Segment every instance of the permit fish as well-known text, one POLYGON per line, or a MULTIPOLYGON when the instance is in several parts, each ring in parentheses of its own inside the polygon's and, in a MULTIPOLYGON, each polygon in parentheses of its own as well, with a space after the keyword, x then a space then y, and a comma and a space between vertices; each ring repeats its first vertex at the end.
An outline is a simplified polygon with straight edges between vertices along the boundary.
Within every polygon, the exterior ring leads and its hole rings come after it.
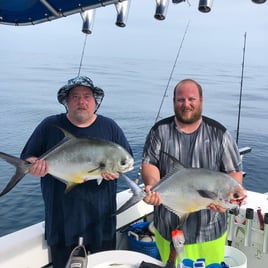
MULTIPOLYGON (((221 206, 228 209, 232 209, 245 203, 247 192, 237 180, 225 173, 202 168, 185 168, 177 161, 174 170, 161 179, 158 184, 151 188, 151 192, 157 192, 160 194, 162 201, 162 205, 183 219, 185 219, 190 213, 198 211, 202 209, 206 209, 208 205, 213 204, 221 206)), ((129 186, 133 193, 132 197, 115 212, 119 214, 143 199, 146 195, 143 188, 138 185, 125 175, 122 173, 122 177, 129 186)))
MULTIPOLYGON (((62 128, 58 127, 65 134, 65 138, 54 147, 39 158, 47 161, 49 170, 48 173, 66 184, 66 192, 70 191, 74 186, 89 180, 96 179, 99 185, 102 181, 101 173, 119 173, 121 174, 132 170, 134 162, 133 157, 121 146, 113 142, 100 139, 87 137, 85 138, 77 138, 62 128)), ((0 158, 16 167, 16 172, 4 189, 0 193, 0 197, 8 192, 28 173, 32 164, 17 157, 1 152, 0 153, 0 158)))

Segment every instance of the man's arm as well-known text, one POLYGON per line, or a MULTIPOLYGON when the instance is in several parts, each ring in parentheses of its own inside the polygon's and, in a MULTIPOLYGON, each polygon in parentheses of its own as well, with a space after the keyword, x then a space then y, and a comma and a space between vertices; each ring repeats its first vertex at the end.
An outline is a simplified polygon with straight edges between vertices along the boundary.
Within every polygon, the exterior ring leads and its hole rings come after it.
POLYGON ((148 185, 153 186, 157 184, 159 182, 160 178, 160 173, 158 168, 154 165, 147 163, 143 163, 141 167, 142 177, 143 181, 146 186, 148 185))
POLYGON ((145 188, 147 195, 143 200, 147 203, 153 205, 160 205, 162 201, 160 195, 156 192, 151 192, 151 188, 155 185, 160 181, 160 174, 159 169, 155 166, 151 164, 145 163, 143 163, 142 166, 141 172, 143 181, 146 187, 145 188))

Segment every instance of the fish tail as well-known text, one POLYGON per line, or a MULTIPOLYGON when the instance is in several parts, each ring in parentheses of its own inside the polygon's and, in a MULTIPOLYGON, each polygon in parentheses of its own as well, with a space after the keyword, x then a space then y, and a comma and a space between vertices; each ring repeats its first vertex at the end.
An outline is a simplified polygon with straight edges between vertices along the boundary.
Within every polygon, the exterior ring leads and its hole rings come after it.
POLYGON ((16 171, 4 189, 0 192, 0 196, 2 196, 10 191, 29 171, 29 168, 30 164, 23 160, 14 156, 1 152, 0 153, 0 158, 1 158, 10 164, 16 167, 16 171))
POLYGON ((129 186, 132 192, 133 192, 133 196, 127 201, 117 210, 115 214, 117 215, 123 212, 137 203, 143 199, 146 195, 143 189, 140 187, 128 177, 124 174, 121 174, 122 177, 129 186))

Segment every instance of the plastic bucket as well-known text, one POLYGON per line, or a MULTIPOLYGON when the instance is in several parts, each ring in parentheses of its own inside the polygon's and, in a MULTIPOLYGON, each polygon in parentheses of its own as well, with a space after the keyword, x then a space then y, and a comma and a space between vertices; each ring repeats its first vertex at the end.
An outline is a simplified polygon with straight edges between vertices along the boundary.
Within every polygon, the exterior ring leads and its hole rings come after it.
POLYGON ((245 254, 243 252, 236 248, 229 246, 225 246, 224 262, 230 266, 232 268, 247 268, 247 258, 245 254))
POLYGON ((146 234, 151 233, 148 229, 150 222, 140 222, 130 226, 128 229, 128 238, 129 246, 131 250, 146 254, 154 258, 159 259, 160 259, 160 257, 158 249, 153 239, 147 241, 147 239, 143 239, 148 237, 146 234), (141 235, 139 234, 145 234, 145 235, 146 236, 141 239, 141 235))

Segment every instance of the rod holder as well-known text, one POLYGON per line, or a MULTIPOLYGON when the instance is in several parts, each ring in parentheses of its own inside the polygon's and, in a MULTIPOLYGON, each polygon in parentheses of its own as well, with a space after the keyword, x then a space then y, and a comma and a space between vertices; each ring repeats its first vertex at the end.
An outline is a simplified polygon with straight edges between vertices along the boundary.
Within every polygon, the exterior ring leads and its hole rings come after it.
POLYGON ((82 30, 83 33, 87 34, 91 34, 92 32, 93 26, 95 15, 95 9, 90 9, 92 10, 87 10, 80 13, 83 21, 82 30))
POLYGON ((169 3, 169 0, 156 0, 156 9, 155 13, 154 18, 158 20, 164 20, 166 17, 168 7, 169 3))
POLYGON ((232 210, 229 210, 229 216, 228 229, 228 233, 227 240, 228 246, 231 246, 232 244, 233 239, 234 235, 235 225, 234 217, 235 219, 235 214, 234 210, 230 209, 232 210))
POLYGON ((126 25, 130 4, 130 0, 126 0, 126 1, 116 3, 115 6, 117 13, 116 21, 115 24, 120 27, 125 27, 126 25))
POLYGON ((212 3, 213 5, 213 0, 199 0, 199 4, 198 9, 200 12, 207 13, 211 11, 212 3))
POLYGON ((264 216, 264 230, 263 245, 263 253, 268 253, 268 213, 265 213, 264 216))
POLYGON ((246 211, 246 226, 245 235, 244 246, 250 246, 251 242, 252 227, 252 223, 254 215, 254 210, 251 208, 247 208, 246 211))

